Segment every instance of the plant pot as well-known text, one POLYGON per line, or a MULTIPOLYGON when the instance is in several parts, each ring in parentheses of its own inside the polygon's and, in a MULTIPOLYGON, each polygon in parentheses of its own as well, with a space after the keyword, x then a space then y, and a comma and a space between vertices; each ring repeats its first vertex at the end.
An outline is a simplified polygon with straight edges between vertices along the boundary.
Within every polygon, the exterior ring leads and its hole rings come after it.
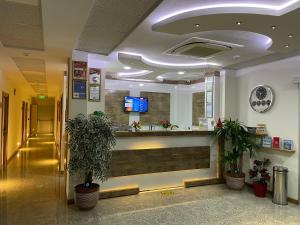
POLYGON ((76 186, 75 187, 75 203, 78 208, 83 210, 90 209, 94 208, 96 205, 99 199, 99 185, 94 183, 93 182, 91 188, 85 188, 83 183, 76 186))
POLYGON ((245 174, 243 174, 240 176, 232 176, 231 174, 227 173, 226 176, 226 183, 229 188, 235 190, 239 190, 243 189, 243 188, 245 184, 245 174))
POLYGON ((264 197, 266 197, 267 189, 267 184, 255 182, 253 182, 253 188, 255 196, 263 198, 264 197))

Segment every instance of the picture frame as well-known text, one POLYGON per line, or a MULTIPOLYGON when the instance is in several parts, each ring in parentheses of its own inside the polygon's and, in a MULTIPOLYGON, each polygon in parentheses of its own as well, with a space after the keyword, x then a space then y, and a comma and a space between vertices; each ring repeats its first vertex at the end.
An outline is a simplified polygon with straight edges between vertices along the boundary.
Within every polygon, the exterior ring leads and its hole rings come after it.
POLYGON ((268 136, 264 136, 262 139, 262 147, 268 148, 272 148, 272 137, 268 136))
POLYGON ((86 99, 86 81, 84 80, 73 80, 73 91, 72 95, 73 99, 86 99))
POLYGON ((87 100, 95 102, 100 102, 101 100, 101 89, 100 85, 89 85, 89 99, 87 100))
POLYGON ((89 84, 91 84, 96 85, 94 84, 100 85, 101 83, 101 69, 93 68, 89 68, 89 84))
POLYGON ((285 150, 293 150, 293 141, 291 140, 284 139, 282 142, 282 148, 285 150))
POLYGON ((79 61, 73 61, 73 79, 80 80, 86 80, 87 74, 87 62, 79 61))

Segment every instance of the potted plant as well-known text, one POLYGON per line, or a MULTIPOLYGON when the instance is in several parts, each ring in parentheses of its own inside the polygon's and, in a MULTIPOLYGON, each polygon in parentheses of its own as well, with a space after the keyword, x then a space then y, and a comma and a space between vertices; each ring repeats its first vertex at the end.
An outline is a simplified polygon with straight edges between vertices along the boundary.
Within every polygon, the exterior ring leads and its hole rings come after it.
POLYGON ((226 183, 228 187, 232 189, 239 190, 243 188, 245 183, 245 173, 243 173, 243 157, 245 152, 249 152, 251 157, 256 145, 255 139, 255 135, 248 132, 247 127, 242 124, 237 120, 226 119, 222 122, 219 120, 214 130, 214 135, 224 140, 226 146, 222 155, 222 162, 225 168, 226 174, 225 172, 226 183))
POLYGON ((249 170, 249 175, 250 177, 253 181, 253 186, 254 194, 258 197, 265 197, 267 192, 267 184, 270 180, 270 173, 269 173, 267 168, 271 163, 271 161, 270 160, 265 158, 264 160, 254 160, 253 165, 254 163, 253 168, 249 170))
POLYGON ((160 123, 160 124, 166 131, 169 127, 173 126, 172 125, 169 120, 161 120, 160 123))
POLYGON ((136 122, 137 121, 134 121, 131 126, 133 127, 136 132, 140 131, 141 127, 141 125, 140 121, 136 122))
POLYGON ((86 209, 93 208, 97 203, 99 199, 99 184, 93 182, 93 177, 103 182, 107 179, 107 174, 109 170, 112 154, 111 150, 115 144, 115 138, 112 130, 112 126, 111 122, 105 114, 101 112, 95 112, 95 113, 87 117, 81 114, 73 119, 68 120, 66 126, 66 130, 70 136, 69 142, 70 156, 68 166, 68 170, 71 175, 76 173, 80 175, 80 177, 84 179, 84 183, 78 184, 75 188, 75 204, 81 209, 86 209))

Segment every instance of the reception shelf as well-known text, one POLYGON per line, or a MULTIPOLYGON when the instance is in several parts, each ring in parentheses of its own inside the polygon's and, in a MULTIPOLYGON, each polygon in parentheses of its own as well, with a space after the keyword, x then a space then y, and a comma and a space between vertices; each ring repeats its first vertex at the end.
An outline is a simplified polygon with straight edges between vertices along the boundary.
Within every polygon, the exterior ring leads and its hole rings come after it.
POLYGON ((211 131, 144 131, 134 132, 120 131, 116 131, 115 134, 116 137, 140 137, 159 136, 209 136, 213 134, 213 132, 211 131))
POLYGON ((279 152, 290 153, 295 153, 295 150, 291 150, 281 149, 272 148, 262 147, 260 148, 259 148, 256 150, 265 151, 279 152))

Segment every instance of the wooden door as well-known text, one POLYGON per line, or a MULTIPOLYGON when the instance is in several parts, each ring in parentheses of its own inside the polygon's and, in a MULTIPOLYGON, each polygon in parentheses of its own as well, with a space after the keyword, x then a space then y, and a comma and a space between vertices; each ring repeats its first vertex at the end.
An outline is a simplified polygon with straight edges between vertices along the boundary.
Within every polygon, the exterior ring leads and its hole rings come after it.
POLYGON ((1 171, 2 171, 6 170, 7 162, 7 145, 8 129, 8 125, 9 107, 9 96, 7 93, 3 92, 2 95, 2 106, 1 125, 1 150, 0 154, 1 162, 0 161, 1 171))

